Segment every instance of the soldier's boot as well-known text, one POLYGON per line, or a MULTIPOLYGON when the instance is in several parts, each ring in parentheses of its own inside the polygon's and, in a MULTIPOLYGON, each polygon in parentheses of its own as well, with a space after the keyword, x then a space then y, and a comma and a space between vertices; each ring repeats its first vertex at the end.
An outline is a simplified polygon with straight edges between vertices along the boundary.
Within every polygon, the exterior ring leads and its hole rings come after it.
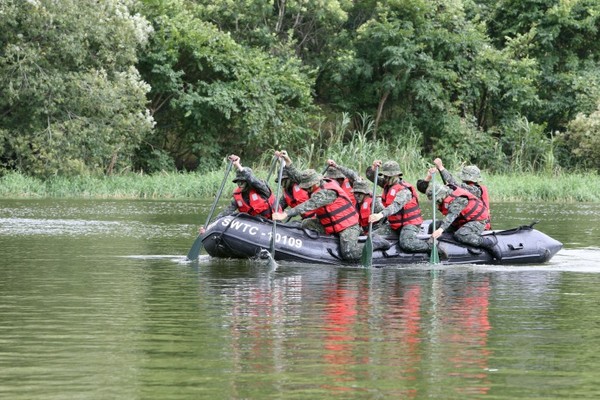
POLYGON ((500 248, 497 243, 497 239, 495 237, 494 239, 487 237, 482 237, 481 247, 485 249, 491 254, 493 258, 497 260, 501 260, 502 258, 502 253, 500 248))
POLYGON ((393 244, 379 235, 374 233, 373 235, 372 233, 372 238, 373 250, 388 250, 392 245, 393 244))

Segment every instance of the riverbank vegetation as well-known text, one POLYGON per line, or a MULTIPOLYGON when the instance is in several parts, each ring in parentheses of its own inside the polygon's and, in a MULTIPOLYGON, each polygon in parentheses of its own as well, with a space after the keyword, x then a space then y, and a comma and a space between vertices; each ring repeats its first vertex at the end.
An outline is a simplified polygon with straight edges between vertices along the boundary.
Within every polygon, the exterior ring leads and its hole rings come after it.
MULTIPOLYGON (((125 175, 102 177, 78 177, 74 178, 56 177, 43 180, 26 176, 20 173, 10 173, 0 177, 0 198, 79 198, 148 199, 214 199, 224 176, 225 167, 205 174, 192 173, 164 172, 150 175, 132 173, 125 175)), ((600 176, 591 173, 551 174, 535 172, 521 172, 500 175, 484 173, 485 184, 489 187, 492 202, 600 202, 600 176)), ((230 199, 235 186, 231 181, 233 172, 228 178, 221 200, 230 199)), ((405 178, 414 184, 418 178, 425 177, 423 171, 406 171, 405 178)), ((260 167, 253 170, 263 180, 268 174, 268 168, 260 167)), ((274 174, 270 185, 275 189, 274 174)), ((423 202, 427 201, 424 195, 420 197, 423 202)))
POLYGON ((147 197, 202 197, 214 193, 226 154, 240 154, 243 164, 260 168, 268 165, 273 149, 286 149, 301 165, 315 167, 330 158, 361 171, 375 158, 396 159, 415 181, 436 156, 450 165, 475 164, 485 171, 491 187, 507 198, 590 199, 592 189, 556 185, 567 175, 570 182, 595 182, 600 162, 600 1, 525 0, 500 2, 487 0, 234 1, 226 0, 7 0, 0 2, 0 166, 4 195, 147 197), (519 189, 523 175, 533 180, 519 189), (11 189, 12 180, 25 186, 11 189))

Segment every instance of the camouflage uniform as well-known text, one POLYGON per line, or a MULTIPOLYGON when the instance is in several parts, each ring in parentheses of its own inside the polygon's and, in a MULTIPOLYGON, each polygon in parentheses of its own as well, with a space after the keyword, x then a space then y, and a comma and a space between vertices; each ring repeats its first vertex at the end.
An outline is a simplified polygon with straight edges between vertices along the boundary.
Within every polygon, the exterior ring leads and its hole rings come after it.
POLYGON ((349 180, 352 185, 354 185, 354 182, 359 181, 362 179, 357 172, 349 168, 339 165, 337 165, 337 169, 349 180))
MULTIPOLYGON (((339 237, 341 255, 344 260, 351 261, 359 261, 364 245, 357 242, 361 232, 360 226, 356 224, 338 233, 339 237)), ((287 215, 291 217, 315 210, 331 203, 337 199, 337 193, 331 190, 322 189, 312 193, 310 199, 303 203, 287 211, 287 215)), ((315 230, 322 233, 326 232, 317 218, 310 218, 302 220, 302 227, 315 230)), ((306 171, 302 174, 291 165, 286 167, 291 178, 297 180, 302 186, 307 180, 306 171)), ((317 174, 312 170, 307 170, 312 174, 317 174)))
MULTIPOLYGON (((448 212, 439 226, 445 232, 452 233, 455 239, 460 242, 477 247, 482 247, 483 240, 482 236, 487 220, 477 221, 469 221, 462 225, 459 229, 455 229, 451 224, 459 216, 461 212, 468 204, 469 200, 464 197, 457 197, 447 206, 448 212)), ((453 192, 449 186, 434 184, 429 187, 426 192, 428 198, 431 200, 433 196, 433 190, 435 190, 436 203, 442 203, 445 198, 453 192)))
MULTIPOLYGON (((457 186, 468 191, 477 197, 481 199, 482 191, 478 185, 472 185, 462 182, 458 182, 448 170, 445 169, 439 172, 444 183, 457 186)), ((474 166, 466 166, 460 174, 460 178, 466 180, 478 183, 481 178, 479 174, 479 169, 474 166), (473 175, 475 174, 479 177, 477 181, 473 175)), ((430 182, 423 179, 419 179, 416 186, 418 191, 425 194, 429 186, 430 182)))
MULTIPOLYGON (((408 252, 430 252, 432 245, 426 241, 420 239, 416 236, 420 230, 420 226, 414 225, 405 225, 397 231, 399 235, 398 243, 401 249, 408 252)), ((382 209, 381 213, 386 218, 401 211, 405 204, 410 201, 412 197, 412 193, 410 189, 406 188, 397 193, 392 203, 384 208, 381 200, 378 196, 376 207, 382 209)), ((388 176, 395 176, 396 178, 387 184, 392 185, 402 180, 401 176, 402 174, 397 163, 392 161, 388 161, 382 165, 381 174, 388 176)), ((376 230, 377 234, 385 236, 392 234, 394 231, 387 220, 376 230)), ((374 182, 374 170, 369 166, 366 173, 368 179, 374 182)), ((378 185, 382 187, 386 185, 382 180, 378 179, 378 185)))
MULTIPOLYGON (((481 199, 482 192, 480 188, 476 185, 472 185, 462 182, 458 182, 447 169, 442 170, 444 171, 440 171, 440 174, 444 183, 454 185, 468 191, 477 197, 481 199)), ((461 173, 461 179, 466 176, 462 173, 461 173)), ((465 179, 474 182, 477 182, 469 179, 465 179)), ((464 173, 464 168, 463 171, 464 173)))
MULTIPOLYGON (((246 181, 247 183, 244 193, 246 196, 250 188, 254 188, 263 198, 268 199, 271 195, 271 190, 265 181, 255 177, 251 169, 247 167, 245 167, 240 170, 236 171, 236 176, 232 181, 235 183, 239 181, 246 181)), ((230 215, 238 211, 237 201, 233 200, 224 210, 219 213, 215 219, 230 215)))
MULTIPOLYGON (((446 232, 453 233, 454 238, 458 241, 467 244, 478 247, 481 247, 482 237, 481 235, 484 230, 487 221, 470 221, 466 223, 458 229, 456 230, 451 225, 454 220, 459 216, 461 211, 467 206, 469 200, 464 197, 458 197, 448 205, 448 213, 445 217, 440 227, 446 232)), ((447 195, 443 197, 440 196, 442 201, 447 195)))

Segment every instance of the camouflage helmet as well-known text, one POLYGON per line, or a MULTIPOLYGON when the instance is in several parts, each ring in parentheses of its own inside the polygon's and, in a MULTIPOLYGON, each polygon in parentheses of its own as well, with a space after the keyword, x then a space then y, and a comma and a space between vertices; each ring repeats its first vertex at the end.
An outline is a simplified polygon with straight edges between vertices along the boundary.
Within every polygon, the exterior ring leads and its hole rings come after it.
MULTIPOLYGON (((282 180, 290 178, 290 176, 287 168, 284 168, 281 175, 282 180)), ((278 182, 279 178, 279 175, 277 174, 274 179, 275 182, 278 182)))
POLYGON ((236 171, 236 175, 232 181, 232 182, 236 183, 239 181, 247 181, 247 180, 244 175, 245 175, 244 172, 251 174, 252 174, 252 170, 251 169, 247 167, 243 167, 243 169, 242 170, 238 170, 236 171))
POLYGON ((459 177, 462 181, 466 181, 478 183, 478 182, 482 181, 481 173, 479 168, 474 165, 464 166, 463 168, 459 175, 459 177))
POLYGON ((368 182, 367 182, 363 180, 356 180, 353 185, 352 191, 355 193, 358 193, 371 194, 372 189, 368 182))
POLYGON ((310 188, 314 185, 319 184, 322 178, 323 177, 313 169, 308 169, 301 172, 299 176, 299 181, 298 183, 301 188, 306 189, 310 188))
POLYGON ((388 176, 402 176, 403 174, 400 168, 398 163, 394 161, 386 161, 381 167, 379 170, 379 174, 381 175, 388 176))
POLYGON ((440 202, 450 194, 452 193, 452 189, 449 187, 445 185, 441 185, 436 183, 429 185, 426 191, 427 198, 432 201, 434 189, 435 190, 435 194, 436 202, 440 202))
POLYGON ((332 166, 329 166, 326 171, 325 174, 325 178, 334 179, 345 179, 345 175, 337 168, 332 166))

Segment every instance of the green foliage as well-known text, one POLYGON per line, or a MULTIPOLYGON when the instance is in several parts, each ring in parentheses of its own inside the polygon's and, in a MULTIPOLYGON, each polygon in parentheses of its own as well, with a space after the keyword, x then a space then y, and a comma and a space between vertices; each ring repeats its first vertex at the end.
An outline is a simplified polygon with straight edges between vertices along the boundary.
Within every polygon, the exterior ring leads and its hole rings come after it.
POLYGON ((559 139, 570 152, 570 156, 575 160, 577 164, 587 168, 591 168, 600 171, 600 102, 598 108, 592 113, 588 115, 581 113, 577 115, 575 119, 568 124, 566 132, 559 139))
POLYGON ((374 158, 399 160, 409 170, 419 171, 438 155, 451 163, 473 162, 491 171, 543 171, 551 175, 565 168, 598 168, 597 109, 600 98, 600 2, 593 0, 506 0, 501 2, 488 0, 289 0, 272 2, 253 0, 3 0, 0 5, 0 170, 19 171, 39 177, 187 170, 212 171, 229 152, 242 155, 245 164, 269 165, 273 149, 285 148, 312 167, 335 155, 364 169, 374 158))
POLYGON ((144 44, 150 28, 139 16, 131 15, 125 1, 109 0, 100 3, 92 0, 26 1, 5 0, 0 7, 0 75, 4 76, 0 83, 0 115, 0 128, 4 133, 0 138, 0 161, 5 168, 19 170, 36 176, 69 175, 97 172, 107 173, 130 166, 129 158, 152 126, 152 120, 145 112, 145 96, 149 88, 140 78, 133 65, 138 47, 144 44))
POLYGON ((547 122, 549 131, 563 130, 568 122, 579 112, 592 112, 600 95, 600 71, 598 65, 598 55, 600 51, 600 3, 595 0, 583 0, 567 1, 510 0, 490 3, 491 12, 487 20, 491 37, 498 47, 502 47, 515 38, 526 36, 531 38, 530 45, 527 51, 528 56, 537 59, 541 72, 536 83, 542 103, 540 107, 523 114, 534 120, 547 122))
POLYGON ((502 166, 496 166, 496 170, 504 172, 517 171, 526 171, 530 172, 537 171, 553 171, 554 167, 553 146, 552 140, 547 138, 545 131, 545 126, 533 123, 524 117, 518 120, 512 120, 503 126, 504 133, 500 142, 500 153, 505 155, 505 161, 502 166))
POLYGON ((422 136, 408 125, 401 138, 391 141, 384 138, 376 141, 370 140, 374 124, 371 116, 364 114, 358 116, 357 121, 353 121, 349 114, 343 114, 332 124, 322 125, 319 134, 318 147, 313 143, 296 151, 290 152, 295 164, 304 168, 314 168, 320 171, 326 164, 327 159, 333 159, 338 163, 353 169, 362 175, 375 159, 386 160, 394 160, 398 162, 406 175, 419 176, 426 170, 427 164, 420 155, 422 136))
MULTIPOLYGON (((526 58, 515 57, 515 50, 511 48, 501 51, 493 49, 485 35, 483 25, 468 20, 461 1, 437 1, 397 0, 379 3, 377 15, 358 29, 352 50, 338 53, 336 63, 332 65, 331 79, 339 83, 346 82, 343 90, 330 92, 333 101, 339 100, 339 106, 368 112, 375 115, 375 131, 381 126, 381 131, 392 132, 388 125, 395 125, 398 119, 409 120, 424 136, 424 151, 444 151, 455 146, 461 134, 491 129, 501 121, 516 116, 524 109, 536 103, 534 79, 536 73, 535 62, 526 58), (457 129, 461 123, 465 127, 457 129)), ((482 147, 490 142, 485 133, 474 135, 485 137, 479 141, 482 147)), ((463 155, 472 158, 471 147, 464 146, 468 152, 463 155)))
MULTIPOLYGON (((273 56, 259 49, 240 45, 229 34, 218 30, 214 25, 201 20, 185 7, 185 1, 170 2, 170 9, 157 9, 148 0, 143 12, 154 21, 156 32, 147 51, 142 55, 139 65, 145 79, 152 83, 150 110, 158 124, 147 148, 140 155, 140 160, 149 158, 150 149, 160 148, 172 155, 178 168, 193 169, 210 159, 212 165, 224 154, 234 152, 248 159, 258 159, 265 147, 272 147, 284 142, 291 143, 300 141, 308 135, 309 120, 314 112, 311 95, 312 81, 308 72, 295 57, 285 59, 273 56)), ((151 169, 152 165, 149 161, 143 168, 151 169)))

